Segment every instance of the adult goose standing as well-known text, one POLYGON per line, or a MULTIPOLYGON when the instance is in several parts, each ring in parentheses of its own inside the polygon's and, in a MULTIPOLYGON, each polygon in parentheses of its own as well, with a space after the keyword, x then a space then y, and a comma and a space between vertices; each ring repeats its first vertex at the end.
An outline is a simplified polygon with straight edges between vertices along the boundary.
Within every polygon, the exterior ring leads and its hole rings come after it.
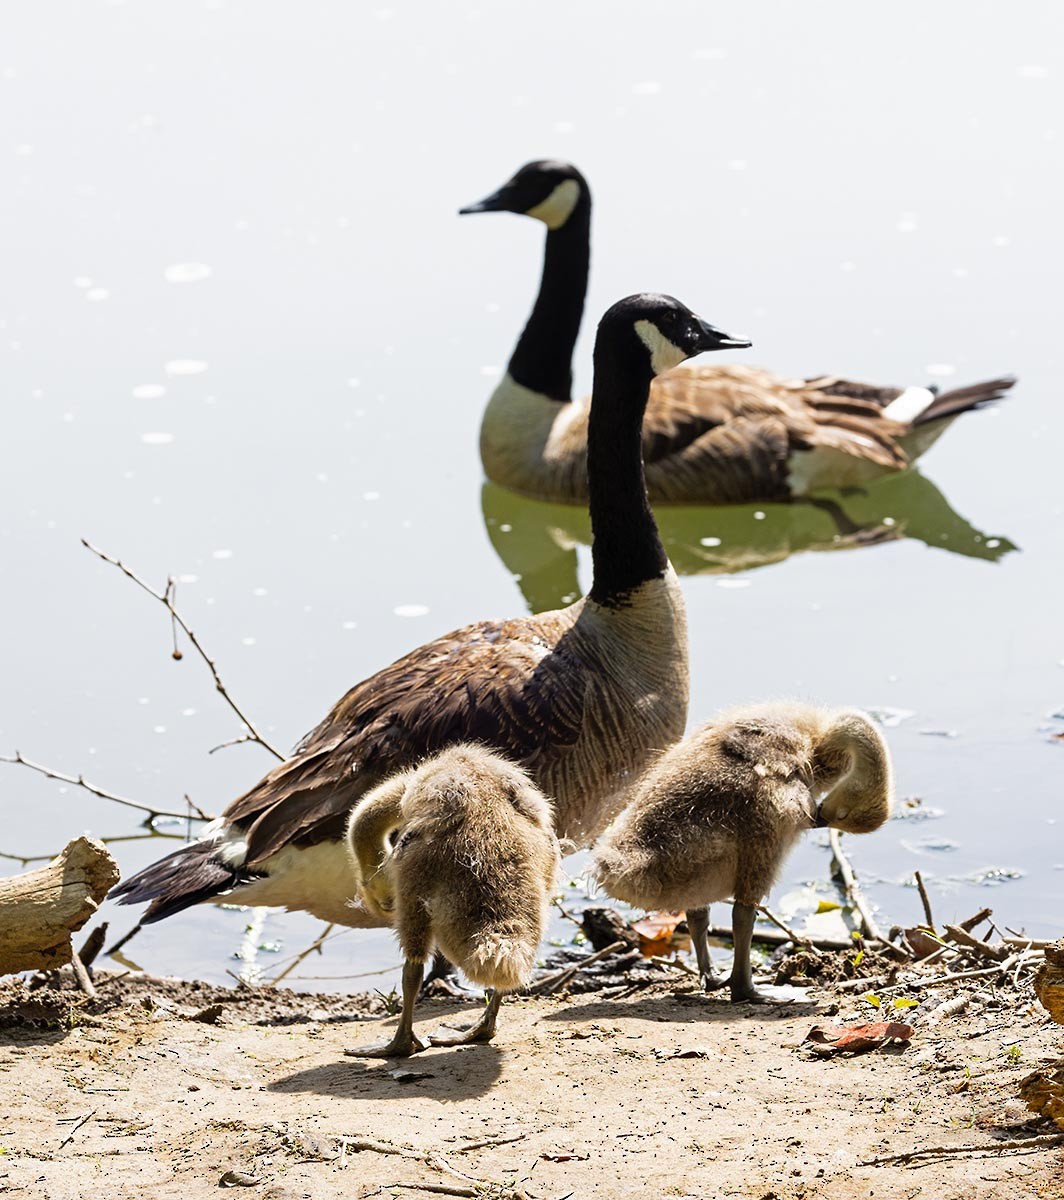
MULTIPOLYGON (((713 504, 791 500, 823 490, 858 487, 883 474, 904 470, 923 454, 958 414, 1000 398, 1015 382, 1008 377, 971 385, 937 396, 927 387, 881 387, 830 376, 798 381, 754 366, 728 365, 674 370, 654 380, 643 426, 643 444, 648 492, 654 502, 713 504)), ((572 400, 572 356, 582 316, 589 270, 591 197, 586 180, 573 165, 558 160, 530 161, 495 193, 459 211, 463 214, 504 211, 532 216, 547 225, 544 265, 538 296, 503 377, 490 399, 481 425, 480 448, 485 471, 492 481, 528 496, 566 503, 583 503, 589 494, 585 457, 589 426, 588 402, 572 400)))
POLYGON ((377 916, 348 904, 356 886, 343 835, 348 813, 365 792, 397 773, 457 742, 473 741, 496 750, 520 764, 555 805, 556 832, 578 844, 586 844, 620 807, 626 782, 683 733, 688 705, 688 650, 684 597, 658 537, 643 478, 640 427, 653 376, 700 352, 750 345, 715 329, 670 296, 636 295, 614 304, 600 322, 594 355, 595 374, 588 442, 594 583, 588 595, 566 608, 511 620, 477 622, 425 644, 350 690, 285 761, 229 806, 207 836, 135 874, 114 892, 124 903, 150 902, 144 921, 158 920, 200 902, 234 902, 305 910, 327 921, 363 927, 383 924, 377 916))

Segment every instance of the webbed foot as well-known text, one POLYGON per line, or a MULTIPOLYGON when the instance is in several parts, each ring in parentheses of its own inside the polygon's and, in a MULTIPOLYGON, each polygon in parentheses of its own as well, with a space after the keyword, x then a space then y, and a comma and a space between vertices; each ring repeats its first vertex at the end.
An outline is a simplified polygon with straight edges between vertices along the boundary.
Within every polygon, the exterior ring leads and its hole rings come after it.
POLYGON ((489 1043, 494 1036, 495 1031, 494 1027, 488 1027, 479 1022, 477 1025, 462 1028, 445 1026, 441 1028, 455 1028, 455 1033, 451 1035, 432 1034, 428 1036, 430 1046, 452 1046, 489 1043))
POLYGON ((421 1041, 417 1036, 412 1033, 405 1037, 397 1033, 390 1042, 372 1044, 365 1047, 350 1048, 344 1050, 345 1056, 356 1057, 390 1058, 395 1057, 408 1057, 427 1048, 427 1044, 421 1041))
POLYGON ((787 1001, 781 1001, 758 990, 751 981, 733 981, 730 976, 724 983, 729 984, 731 1003, 772 1004, 783 1003, 787 1001))

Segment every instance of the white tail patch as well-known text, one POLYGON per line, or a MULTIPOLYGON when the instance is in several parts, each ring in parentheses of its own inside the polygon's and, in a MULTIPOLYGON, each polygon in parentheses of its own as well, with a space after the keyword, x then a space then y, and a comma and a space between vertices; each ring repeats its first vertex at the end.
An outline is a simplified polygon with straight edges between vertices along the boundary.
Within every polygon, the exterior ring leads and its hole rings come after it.
POLYGON ((205 826, 199 841, 218 843, 215 855, 219 861, 230 867, 239 867, 246 861, 248 847, 246 839, 222 817, 216 818, 205 826))
POLYGON ((526 211, 527 215, 543 222, 552 231, 562 227, 575 209, 580 197, 580 187, 577 181, 569 179, 564 181, 556 186, 544 201, 526 211))
POLYGON ((903 424, 909 424, 928 408, 936 396, 927 388, 914 386, 905 388, 883 411, 883 416, 903 424))
POLYGON ((642 319, 635 322, 634 328, 640 339, 650 352, 652 369, 655 375, 663 373, 677 366, 689 357, 687 353, 670 341, 652 321, 642 319))
POLYGON ((221 840, 214 855, 226 865, 233 868, 241 866, 246 861, 248 846, 247 841, 242 837, 228 837, 221 840))

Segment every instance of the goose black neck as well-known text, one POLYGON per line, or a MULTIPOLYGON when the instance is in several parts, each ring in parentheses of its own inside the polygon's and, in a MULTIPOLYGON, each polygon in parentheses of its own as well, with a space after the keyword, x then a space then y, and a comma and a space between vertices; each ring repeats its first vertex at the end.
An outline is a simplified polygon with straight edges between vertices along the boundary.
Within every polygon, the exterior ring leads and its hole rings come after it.
POLYGON ((540 289, 531 314, 508 365, 510 377, 523 386, 562 403, 570 402, 572 387, 572 358, 583 312, 589 272, 591 199, 586 189, 582 189, 579 201, 563 226, 547 233, 540 289))
POLYGON ((588 486, 592 533, 593 583, 589 596, 594 602, 611 607, 622 605, 628 592, 649 580, 662 577, 669 565, 647 495, 642 455, 642 424, 651 382, 643 347, 602 345, 602 336, 595 348, 594 381, 588 431, 588 486))

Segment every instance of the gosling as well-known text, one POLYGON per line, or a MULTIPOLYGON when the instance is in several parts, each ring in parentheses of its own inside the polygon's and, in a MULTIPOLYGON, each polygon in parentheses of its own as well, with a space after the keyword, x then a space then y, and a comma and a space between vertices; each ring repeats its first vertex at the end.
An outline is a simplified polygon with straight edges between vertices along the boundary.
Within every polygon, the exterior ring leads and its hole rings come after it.
POLYGON ((882 736, 865 713, 849 710, 830 710, 797 703, 768 703, 727 710, 666 752, 636 785, 631 801, 606 830, 593 851, 596 875, 609 895, 646 909, 684 909, 705 990, 729 984, 732 1001, 767 1002, 752 984, 750 950, 757 907, 769 891, 785 859, 805 829, 829 826, 850 833, 872 832, 890 817, 893 787, 889 751, 882 736), (715 978, 708 947, 709 904, 731 897, 734 958, 731 976, 725 980, 715 978))
POLYGON ((559 844, 553 830, 553 807, 522 769, 479 745, 458 744, 410 771, 395 775, 367 795, 352 811, 346 834, 363 903, 378 917, 394 925, 405 959, 402 977, 402 1012, 394 1037, 389 1043, 348 1051, 352 1056, 403 1057, 426 1048, 413 1032, 413 1013, 426 962, 436 947, 473 982, 488 988, 486 1008, 479 1022, 457 1036, 430 1036, 430 1045, 455 1045, 492 1040, 503 993, 525 986, 530 977, 560 866, 559 844))

